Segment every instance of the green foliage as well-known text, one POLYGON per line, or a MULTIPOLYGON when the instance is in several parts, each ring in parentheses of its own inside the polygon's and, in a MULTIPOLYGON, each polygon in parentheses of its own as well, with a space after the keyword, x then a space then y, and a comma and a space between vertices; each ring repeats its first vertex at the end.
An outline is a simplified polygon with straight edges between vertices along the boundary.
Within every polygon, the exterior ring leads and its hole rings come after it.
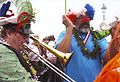
MULTIPOLYGON (((30 20, 34 22, 35 20, 35 13, 33 11, 32 5, 29 0, 14 0, 14 2, 17 8, 17 11, 18 15, 23 12, 28 12, 26 13, 30 14, 31 18, 30 20)), ((27 18, 24 16, 20 19, 23 20, 27 18)))

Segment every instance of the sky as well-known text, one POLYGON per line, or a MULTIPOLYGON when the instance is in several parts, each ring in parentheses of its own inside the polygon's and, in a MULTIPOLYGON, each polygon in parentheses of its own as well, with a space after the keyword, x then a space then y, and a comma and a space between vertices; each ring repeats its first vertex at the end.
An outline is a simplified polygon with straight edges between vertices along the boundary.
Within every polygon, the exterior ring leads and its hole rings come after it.
MULTIPOLYGON (((59 34, 62 30, 65 30, 65 26, 62 23, 62 15, 66 14, 65 13, 65 0, 31 0, 32 5, 34 10, 36 13, 36 21, 33 25, 32 23, 32 28, 33 32, 37 34, 41 37, 43 38, 44 37, 50 35, 54 35, 56 39, 57 39, 57 38, 59 34)), ((70 9, 74 11, 79 11, 84 8, 85 4, 89 4, 92 5, 95 11, 94 21, 93 19, 91 22, 91 26, 95 27, 93 28, 95 29, 99 29, 99 26, 103 20, 103 14, 101 9, 103 5, 103 2, 107 8, 106 10, 105 17, 106 23, 109 23, 115 20, 114 16, 115 17, 116 16, 120 18, 120 10, 119 12, 120 6, 120 0, 66 0, 67 4, 66 5, 67 10, 70 9)), ((110 39, 110 37, 107 38, 110 39)))

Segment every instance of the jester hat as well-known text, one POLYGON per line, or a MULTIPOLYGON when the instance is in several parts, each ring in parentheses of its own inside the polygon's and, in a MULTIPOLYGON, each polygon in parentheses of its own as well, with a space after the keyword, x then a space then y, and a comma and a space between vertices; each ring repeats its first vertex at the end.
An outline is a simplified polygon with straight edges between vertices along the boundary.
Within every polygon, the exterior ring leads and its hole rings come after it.
POLYGON ((16 32, 19 32, 25 34, 31 34, 32 32, 30 28, 31 22, 32 21, 34 21, 34 17, 35 17, 33 13, 33 11, 31 3, 27 0, 16 0, 12 1, 8 1, 4 2, 1 4, 0 13, 0 26, 3 26, 3 28, 8 28, 9 30, 11 24, 12 25, 16 25, 15 30, 16 28, 16 32), (16 8, 16 12, 15 10, 16 8), (14 9, 11 9, 12 8, 14 9))

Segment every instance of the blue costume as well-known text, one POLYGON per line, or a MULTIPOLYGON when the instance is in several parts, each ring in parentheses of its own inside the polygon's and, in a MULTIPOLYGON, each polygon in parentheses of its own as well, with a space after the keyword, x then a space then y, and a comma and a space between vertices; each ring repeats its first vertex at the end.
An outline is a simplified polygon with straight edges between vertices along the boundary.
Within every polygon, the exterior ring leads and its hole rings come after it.
MULTIPOLYGON (((108 44, 106 40, 106 39, 97 40, 101 51, 100 52, 99 56, 97 56, 97 57, 93 59, 89 58, 89 59, 84 56, 82 52, 80 46, 79 46, 77 41, 75 37, 73 36, 75 35, 72 35, 71 42, 71 46, 69 51, 71 52, 74 51, 74 54, 72 56, 65 69, 65 73, 75 80, 77 82, 93 82, 101 70, 103 66, 102 65, 101 59, 103 59, 105 55, 104 55, 106 50, 108 46, 108 44)), ((90 33, 90 35, 85 46, 91 51, 94 49, 94 44, 92 40, 92 36, 90 33)), ((64 37, 64 36, 66 33, 66 31, 63 31, 58 37, 56 44, 56 46, 61 42, 64 37)), ((81 34, 83 35, 81 35, 83 39, 87 36, 85 35, 81 34)))

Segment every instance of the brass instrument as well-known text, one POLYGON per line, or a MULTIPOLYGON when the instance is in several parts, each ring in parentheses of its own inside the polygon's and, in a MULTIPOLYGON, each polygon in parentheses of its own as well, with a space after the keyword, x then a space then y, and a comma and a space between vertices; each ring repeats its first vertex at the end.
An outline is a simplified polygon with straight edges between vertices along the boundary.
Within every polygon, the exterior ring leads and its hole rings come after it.
MULTIPOLYGON (((37 55, 37 57, 39 60, 40 61, 52 70, 64 79, 68 82, 77 82, 74 80, 62 71, 59 69, 53 64, 42 56, 32 50, 31 49, 28 45, 24 44, 23 43, 24 48, 34 53, 34 55, 37 55)), ((66 54, 59 51, 51 47, 45 43, 40 41, 32 36, 29 37, 34 41, 39 43, 42 47, 47 49, 48 50, 52 53, 54 54, 62 60, 63 60, 64 64, 68 64, 67 63, 70 58, 72 54, 73 53, 68 53, 66 54)))
POLYGON ((65 65, 67 64, 71 57, 73 53, 74 52, 70 53, 64 53, 57 50, 52 47, 41 41, 40 41, 32 36, 30 36, 31 39, 36 42, 44 48, 45 48, 51 52, 52 53, 63 61, 65 65))

